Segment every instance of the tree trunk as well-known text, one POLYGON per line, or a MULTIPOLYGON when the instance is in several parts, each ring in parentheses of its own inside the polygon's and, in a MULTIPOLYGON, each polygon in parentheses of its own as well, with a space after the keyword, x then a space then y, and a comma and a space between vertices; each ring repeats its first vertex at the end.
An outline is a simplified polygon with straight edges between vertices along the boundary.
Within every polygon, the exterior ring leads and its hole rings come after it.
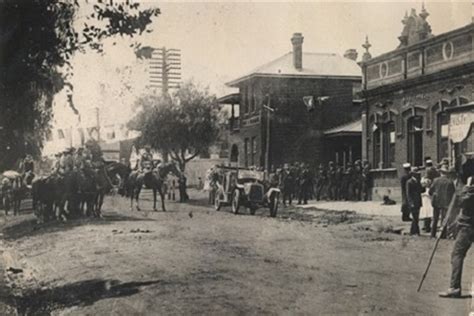
POLYGON ((189 197, 187 193, 187 180, 184 174, 186 165, 186 162, 182 160, 181 159, 178 163, 181 174, 181 179, 178 180, 179 186, 180 202, 185 202, 189 200, 189 197))

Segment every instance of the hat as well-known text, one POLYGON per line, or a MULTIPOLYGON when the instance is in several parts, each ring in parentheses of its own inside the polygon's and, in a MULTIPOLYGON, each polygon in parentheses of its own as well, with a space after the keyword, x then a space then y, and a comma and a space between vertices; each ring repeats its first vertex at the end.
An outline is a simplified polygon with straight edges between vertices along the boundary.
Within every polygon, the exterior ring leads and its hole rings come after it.
POLYGON ((413 173, 417 174, 421 172, 420 171, 419 168, 414 166, 413 168, 412 166, 410 172, 413 173))
POLYGON ((411 164, 409 163, 405 163, 402 165, 404 169, 407 169, 411 167, 411 164))
POLYGON ((456 169, 454 167, 448 168, 448 166, 446 165, 442 165, 442 167, 438 170, 442 173, 447 174, 452 174, 456 173, 456 169))
POLYGON ((431 166, 433 165, 433 161, 430 159, 429 159, 425 161, 425 164, 431 166))

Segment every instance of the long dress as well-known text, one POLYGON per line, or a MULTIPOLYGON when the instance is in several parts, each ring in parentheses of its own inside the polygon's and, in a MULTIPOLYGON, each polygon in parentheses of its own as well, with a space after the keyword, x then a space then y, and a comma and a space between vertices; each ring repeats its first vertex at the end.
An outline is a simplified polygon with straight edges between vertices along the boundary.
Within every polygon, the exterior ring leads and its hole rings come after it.
POLYGON ((422 206, 420 210, 420 219, 432 218, 433 214, 433 209, 430 195, 426 192, 425 192, 421 194, 422 198, 422 206))
POLYGON ((424 177, 421 181, 422 186, 425 188, 425 193, 424 191, 421 195, 422 199, 422 206, 420 209, 420 214, 419 218, 420 220, 425 219, 431 219, 433 215, 433 208, 431 198, 429 194, 428 195, 429 188, 432 182, 429 178, 424 177))

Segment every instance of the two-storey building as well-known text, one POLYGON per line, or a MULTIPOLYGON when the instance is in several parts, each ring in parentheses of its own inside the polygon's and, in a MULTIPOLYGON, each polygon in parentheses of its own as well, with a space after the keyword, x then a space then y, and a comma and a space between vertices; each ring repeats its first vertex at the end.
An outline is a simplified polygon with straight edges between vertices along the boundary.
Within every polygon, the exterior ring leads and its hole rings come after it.
POLYGON ((360 136, 361 132, 360 117, 360 106, 353 102, 353 90, 361 86, 361 70, 356 62, 357 54, 356 50, 348 50, 344 57, 331 53, 315 53, 303 52, 303 37, 301 33, 295 33, 291 39, 293 47, 292 51, 228 83, 230 87, 238 88, 240 92, 219 98, 220 103, 232 105, 230 144, 230 161, 245 166, 276 166, 297 161, 309 163, 313 165, 330 160, 336 160, 342 165, 344 159, 348 161, 360 158, 360 136), (347 126, 352 129, 344 134, 344 124, 354 121, 357 123, 347 126), (326 138, 324 131, 331 129, 328 133, 326 138), (342 146, 345 141, 349 146, 342 146), (327 149, 332 148, 331 154, 327 149))
POLYGON ((401 195, 399 181, 403 163, 408 162, 415 166, 423 166, 425 160, 430 159, 438 163, 446 158, 460 171, 460 164, 471 156, 474 151, 474 140, 471 124, 474 120, 474 44, 474 24, 435 36, 431 32, 431 27, 427 21, 428 13, 423 6, 420 15, 414 10, 403 19, 403 31, 399 38, 400 44, 397 49, 373 58, 367 58, 360 63, 363 73, 363 93, 365 100, 365 111, 362 115, 363 129, 363 156, 371 162, 374 182, 373 198, 381 197, 385 194, 397 199, 401 195))

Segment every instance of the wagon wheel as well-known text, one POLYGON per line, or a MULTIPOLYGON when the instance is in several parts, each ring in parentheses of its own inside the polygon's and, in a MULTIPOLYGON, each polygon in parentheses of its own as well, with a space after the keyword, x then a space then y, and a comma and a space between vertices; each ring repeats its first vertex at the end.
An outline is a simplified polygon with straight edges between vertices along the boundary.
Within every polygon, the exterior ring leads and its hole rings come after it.
POLYGON ((240 190, 238 189, 236 189, 233 194, 232 199, 232 212, 237 215, 240 207, 240 190))
POLYGON ((275 193, 271 195, 270 200, 269 207, 270 205, 270 216, 275 218, 278 210, 279 202, 279 194, 277 193, 275 193))
POLYGON ((216 211, 219 211, 221 208, 222 204, 220 200, 220 193, 218 192, 217 191, 215 196, 214 203, 214 207, 216 211))

